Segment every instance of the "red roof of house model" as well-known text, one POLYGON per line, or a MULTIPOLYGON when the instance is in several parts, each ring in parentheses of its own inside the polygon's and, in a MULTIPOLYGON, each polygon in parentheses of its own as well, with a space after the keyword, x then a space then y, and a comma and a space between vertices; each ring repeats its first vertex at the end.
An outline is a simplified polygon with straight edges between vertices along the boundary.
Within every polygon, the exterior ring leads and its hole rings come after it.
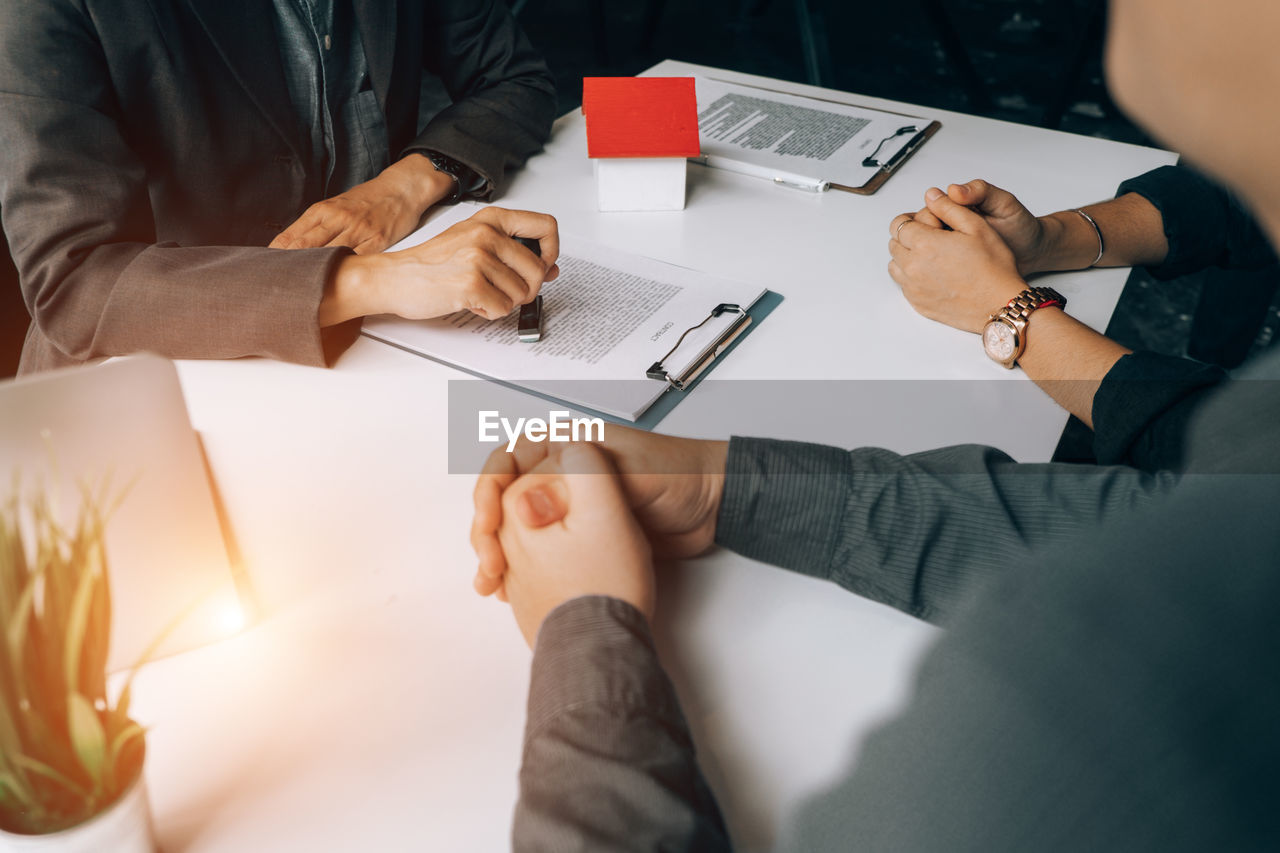
POLYGON ((586 77, 584 81, 583 108, 587 124, 588 156, 592 158, 627 157, 697 157, 700 152, 694 78, 626 77, 586 77))

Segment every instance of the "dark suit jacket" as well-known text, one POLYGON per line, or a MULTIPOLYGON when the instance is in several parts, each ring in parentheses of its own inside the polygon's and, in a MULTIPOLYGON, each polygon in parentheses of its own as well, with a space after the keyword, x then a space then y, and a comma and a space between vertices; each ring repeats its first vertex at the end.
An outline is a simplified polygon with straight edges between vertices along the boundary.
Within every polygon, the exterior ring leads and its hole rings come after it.
MULTIPOLYGON (((146 349, 172 357, 222 358, 261 355, 323 365, 326 341, 315 319, 326 280, 345 249, 269 250, 264 246, 313 202, 297 147, 305 134, 288 99, 270 0, 0 0, 0 212, 33 320, 21 366, 27 372, 146 349)), ((545 141, 554 112, 554 92, 548 72, 502 4, 485 0, 353 0, 375 90, 386 115, 393 161, 406 151, 429 147, 457 159, 496 183, 545 141), (419 86, 424 69, 440 77, 454 102, 419 133, 419 86)), ((351 323, 334 338, 351 337, 351 323)))

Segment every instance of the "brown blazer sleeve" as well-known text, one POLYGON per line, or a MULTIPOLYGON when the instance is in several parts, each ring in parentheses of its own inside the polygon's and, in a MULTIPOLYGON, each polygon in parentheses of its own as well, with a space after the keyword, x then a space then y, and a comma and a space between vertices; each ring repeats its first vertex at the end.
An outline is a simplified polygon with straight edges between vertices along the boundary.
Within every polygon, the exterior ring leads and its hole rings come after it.
MULTIPOLYGON (((146 149, 146 139, 124 119, 121 99, 166 86, 164 39, 131 63, 109 60, 94 17, 83 5, 62 0, 0 1, 0 211, 35 327, 27 342, 22 368, 25 372, 144 349, 177 358, 226 358, 256 354, 319 366, 326 360, 316 312, 328 277, 345 248, 285 252, 252 246, 203 246, 159 241, 154 196, 182 197, 193 212, 217 192, 201 193, 213 176, 167 174, 163 164, 150 172, 137 151, 146 149)), ((120 16, 142 15, 148 4, 124 4, 120 16)), ((222 174, 217 181, 245 180, 243 175, 222 174)), ((191 117, 176 113, 167 120, 186 123, 191 117)), ((154 24, 147 18, 136 25, 144 33, 154 24)), ((129 22, 107 24, 121 31, 129 22)))
POLYGON ((443 82, 454 103, 434 117, 405 151, 436 150, 472 168, 489 183, 486 199, 502 184, 507 170, 520 166, 530 155, 538 151, 549 136, 556 107, 554 83, 543 59, 532 47, 505 5, 491 0, 447 0, 424 5, 424 65, 443 82))

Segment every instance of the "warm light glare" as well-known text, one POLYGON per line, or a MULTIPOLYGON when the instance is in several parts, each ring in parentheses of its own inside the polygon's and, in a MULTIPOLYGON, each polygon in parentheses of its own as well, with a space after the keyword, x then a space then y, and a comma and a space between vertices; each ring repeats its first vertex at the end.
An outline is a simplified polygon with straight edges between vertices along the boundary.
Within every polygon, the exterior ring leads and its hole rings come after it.
POLYGON ((225 637, 229 637, 239 633, 246 627, 247 618, 244 610, 238 602, 231 601, 221 605, 214 614, 215 624, 219 633, 225 637))

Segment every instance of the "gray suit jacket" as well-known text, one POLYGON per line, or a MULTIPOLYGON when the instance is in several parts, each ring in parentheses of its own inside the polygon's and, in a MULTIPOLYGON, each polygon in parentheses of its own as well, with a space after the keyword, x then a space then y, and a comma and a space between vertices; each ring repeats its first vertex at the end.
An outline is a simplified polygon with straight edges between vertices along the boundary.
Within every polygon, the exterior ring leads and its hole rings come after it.
MULTIPOLYGON (((356 323, 323 336, 315 318, 326 280, 345 249, 267 250, 266 243, 317 199, 297 150, 304 133, 289 102, 269 0, 0 0, 0 211, 32 319, 21 367, 26 372, 146 349, 172 357, 226 358, 258 354, 320 366, 328 349, 353 336, 356 323)), ((457 159, 495 183, 542 145, 554 114, 554 92, 548 72, 502 4, 486 0, 353 0, 376 93, 386 116, 393 160, 406 151, 429 147, 457 159), (440 77, 454 102, 419 132, 419 85, 424 70, 440 77)))

